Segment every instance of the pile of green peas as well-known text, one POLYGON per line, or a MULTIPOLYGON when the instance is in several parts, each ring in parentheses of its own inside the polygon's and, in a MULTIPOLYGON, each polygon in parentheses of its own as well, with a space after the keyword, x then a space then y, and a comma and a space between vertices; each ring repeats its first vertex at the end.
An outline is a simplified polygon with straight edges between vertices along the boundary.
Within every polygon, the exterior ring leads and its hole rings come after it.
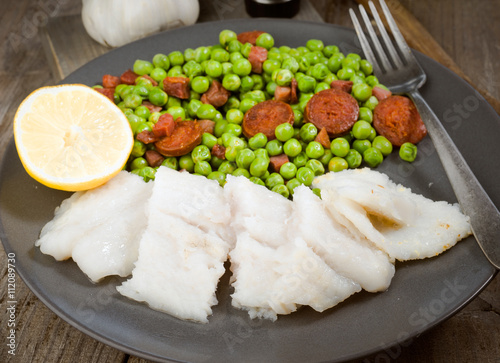
MULTIPOLYGON (((374 85, 384 88, 373 73, 372 65, 355 53, 343 54, 336 45, 325 45, 321 40, 315 39, 308 40, 305 45, 294 48, 286 46, 275 46, 273 37, 267 33, 260 34, 255 44, 268 50, 267 60, 263 64, 263 74, 254 74, 248 57, 252 45, 239 43, 236 32, 224 29, 219 35, 219 44, 155 55, 151 61, 138 59, 133 66, 133 71, 140 76, 147 75, 158 83, 157 87, 146 77, 138 77, 134 85, 121 84, 115 88, 114 100, 127 116, 135 136, 145 130, 151 130, 163 112, 169 113, 176 119, 207 119, 215 122, 214 134, 204 133, 201 143, 188 154, 178 157, 166 157, 162 165, 178 170, 182 169, 216 180, 223 186, 227 175, 245 176, 255 183, 262 185, 286 197, 292 194, 295 187, 302 184, 309 186, 315 177, 329 171, 337 172, 345 169, 363 166, 376 167, 394 150, 387 138, 377 134, 372 125, 374 108, 379 102, 372 92, 374 85), (307 103, 314 94, 329 87, 334 80, 349 80, 353 82, 352 94, 359 104, 359 118, 348 135, 331 139, 331 148, 326 148, 315 139, 319 131, 313 124, 304 122, 304 113, 307 103), (280 124, 275 130, 276 139, 270 140, 263 134, 258 134, 248 139, 242 134, 242 124, 245 112, 258 103, 273 98, 276 86, 289 86, 294 78, 298 81, 298 103, 291 105, 294 113, 294 124, 280 124), (225 105, 218 109, 200 101, 202 94, 207 91, 215 78, 232 93, 225 105), (190 98, 183 100, 167 95, 162 88, 166 76, 190 78, 190 98), (270 166, 270 157, 286 154, 289 161, 283 164, 277 173, 270 166), (218 144, 225 147, 225 157, 221 159, 211 153, 212 148, 218 144), (152 112, 142 103, 146 100, 163 109, 159 112, 152 112)), ((156 168, 149 166, 144 156, 146 151, 154 148, 154 144, 147 145, 136 139, 126 169, 148 180, 154 179, 156 168)), ((401 148, 399 153, 403 160, 414 161, 416 154, 416 145, 409 144, 401 148)))

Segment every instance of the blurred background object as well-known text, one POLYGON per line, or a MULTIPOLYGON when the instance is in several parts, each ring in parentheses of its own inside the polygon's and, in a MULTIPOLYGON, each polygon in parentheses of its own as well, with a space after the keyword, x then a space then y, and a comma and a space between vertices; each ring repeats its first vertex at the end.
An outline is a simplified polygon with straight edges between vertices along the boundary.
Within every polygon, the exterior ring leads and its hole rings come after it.
POLYGON ((300 0, 245 0, 245 7, 248 14, 252 17, 273 17, 290 18, 294 16, 299 12, 300 8, 300 0))
POLYGON ((111 47, 117 47, 158 32, 169 29, 194 24, 198 18, 199 12, 199 0, 82 0, 82 21, 86 31, 93 39, 103 45, 111 47))

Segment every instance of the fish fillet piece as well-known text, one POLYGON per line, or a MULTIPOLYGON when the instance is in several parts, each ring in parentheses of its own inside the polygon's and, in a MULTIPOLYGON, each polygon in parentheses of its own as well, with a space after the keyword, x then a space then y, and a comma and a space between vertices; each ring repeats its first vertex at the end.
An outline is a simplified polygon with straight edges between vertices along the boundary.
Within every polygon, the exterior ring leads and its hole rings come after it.
POLYGON ((145 206, 151 194, 153 183, 145 183, 141 177, 127 172, 123 171, 103 185, 94 189, 83 192, 76 192, 70 197, 64 200, 56 210, 54 218, 44 226, 35 245, 40 247, 41 252, 52 256, 57 260, 73 259, 84 273, 93 281, 97 281, 108 275, 128 276, 131 272, 138 255, 139 241, 147 223, 145 211, 145 206))
POLYGON ((388 288, 395 272, 395 267, 386 253, 377 248, 363 237, 358 238, 351 234, 346 228, 331 217, 326 210, 324 202, 313 193, 311 189, 305 186, 299 186, 294 191, 293 199, 294 209, 289 238, 298 237, 302 238, 313 251, 326 262, 328 266, 340 274, 360 284, 362 288, 370 292, 383 291, 388 288))
POLYGON ((162 166, 157 170, 155 178, 160 180, 161 185, 165 198, 165 203, 158 206, 162 213, 178 217, 182 219, 187 223, 194 225, 205 231, 212 231, 218 234, 221 238, 234 244, 235 238, 233 230, 227 226, 231 218, 231 210, 224 193, 224 189, 220 187, 218 181, 210 180, 203 176, 191 174, 187 172, 181 172, 162 166))
MULTIPOLYGON (((215 182, 195 175, 179 172, 171 173, 160 167, 156 173, 153 191, 147 210, 148 224, 140 242, 138 259, 132 272, 132 277, 116 288, 123 295, 137 301, 146 302, 151 308, 167 313, 180 319, 206 323, 212 312, 211 307, 218 302, 215 293, 219 279, 225 272, 224 263, 227 259, 230 243, 224 240, 213 230, 206 231, 196 225, 196 210, 193 216, 193 224, 184 221, 181 210, 177 216, 172 215, 173 209, 166 206, 172 202, 172 195, 175 191, 166 189, 166 185, 185 182, 186 176, 209 183, 215 182)), ((207 216, 211 213, 219 213, 207 207, 203 214, 207 216)), ((192 181, 188 181, 185 185, 189 186, 192 181)))
POLYGON ((406 260, 419 259, 435 256, 452 247, 460 240, 471 234, 469 218, 461 213, 458 204, 451 204, 445 201, 433 201, 421 195, 412 193, 410 189, 392 182, 387 175, 365 168, 364 169, 348 170, 337 173, 329 173, 315 179, 313 186, 321 189, 322 198, 325 202, 328 209, 338 222, 350 227, 354 227, 355 232, 364 236, 391 257, 402 261, 406 260))
POLYGON ((228 175, 224 190, 226 194, 226 198, 230 202, 232 215, 231 226, 237 234, 247 231, 252 238, 266 245, 276 247, 287 242, 287 236, 289 225, 289 220, 293 209, 292 202, 286 198, 276 193, 270 191, 265 187, 255 184, 248 179, 242 176, 236 177, 228 175))
POLYGON ((284 245, 277 247, 267 246, 252 238, 249 232, 238 233, 236 246, 230 253, 232 275, 231 279, 235 292, 231 295, 233 306, 240 309, 247 310, 251 318, 266 318, 275 321, 279 314, 289 314, 295 311, 302 305, 308 305, 317 311, 321 312, 336 305, 361 289, 359 284, 339 274, 331 268, 317 255, 306 244, 302 239, 297 238, 284 245))

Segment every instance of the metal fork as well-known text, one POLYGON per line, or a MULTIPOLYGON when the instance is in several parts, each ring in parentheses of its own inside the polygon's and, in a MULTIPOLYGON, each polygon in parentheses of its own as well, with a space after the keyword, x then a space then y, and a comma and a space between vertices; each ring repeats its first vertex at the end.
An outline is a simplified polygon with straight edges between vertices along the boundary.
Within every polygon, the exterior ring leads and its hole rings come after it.
POLYGON ((379 0, 387 22, 391 30, 396 47, 388 34, 373 2, 368 3, 380 34, 381 42, 373 27, 369 17, 364 7, 360 4, 359 9, 374 48, 373 50, 359 22, 353 9, 349 10, 358 37, 366 57, 372 64, 377 78, 395 94, 406 94, 413 100, 423 120, 463 212, 470 217, 470 221, 475 238, 487 258, 496 269, 500 269, 500 213, 479 182, 435 114, 417 90, 426 82, 426 75, 411 51, 398 28, 384 0, 379 0))

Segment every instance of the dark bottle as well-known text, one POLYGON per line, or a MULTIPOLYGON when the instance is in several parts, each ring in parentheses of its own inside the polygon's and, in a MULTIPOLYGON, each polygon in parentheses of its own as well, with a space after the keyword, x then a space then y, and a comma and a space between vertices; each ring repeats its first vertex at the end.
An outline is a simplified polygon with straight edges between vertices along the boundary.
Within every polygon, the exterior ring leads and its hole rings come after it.
POLYGON ((299 12, 300 8, 300 0, 245 0, 245 5, 247 13, 252 17, 275 17, 290 18, 294 16, 299 12))

